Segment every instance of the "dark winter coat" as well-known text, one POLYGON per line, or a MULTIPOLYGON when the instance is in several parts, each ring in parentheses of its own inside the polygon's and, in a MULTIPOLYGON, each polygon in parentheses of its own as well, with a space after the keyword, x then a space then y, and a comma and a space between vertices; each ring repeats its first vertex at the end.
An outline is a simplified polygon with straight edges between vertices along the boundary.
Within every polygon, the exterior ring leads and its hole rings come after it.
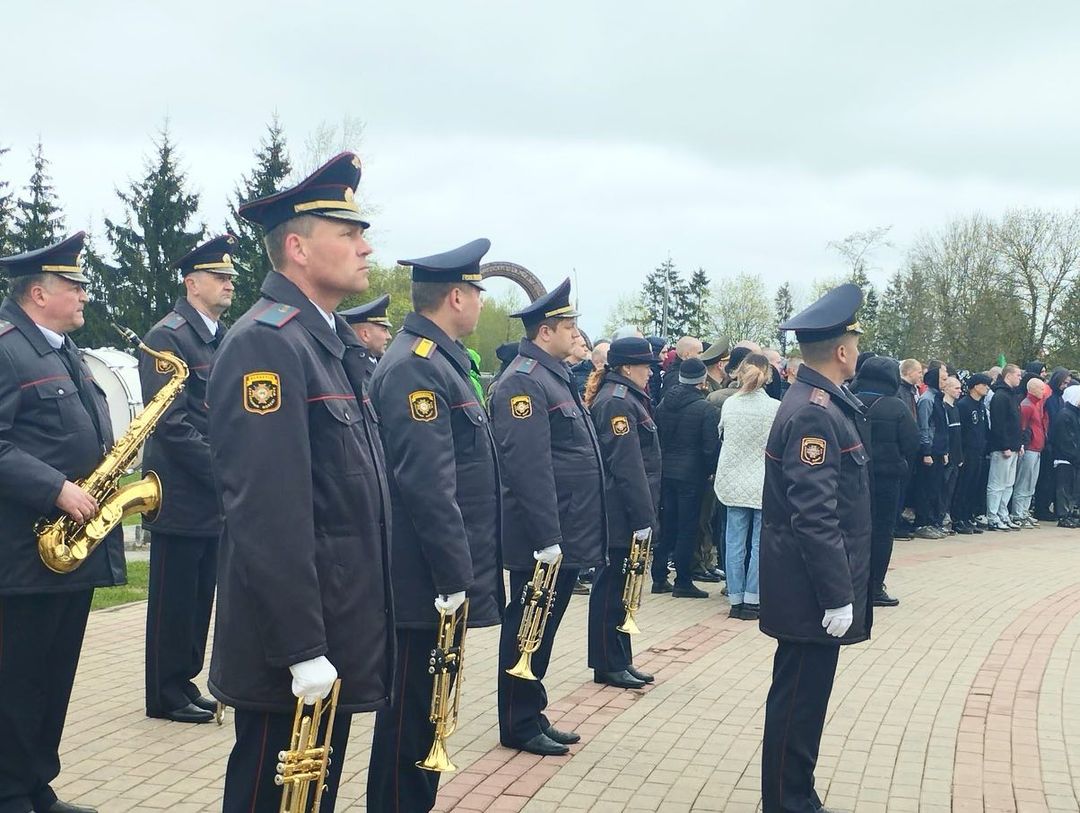
POLYGON ((623 375, 609 371, 605 375, 591 409, 604 463, 609 547, 624 552, 630 548, 632 535, 635 531, 656 526, 661 492, 661 451, 657 427, 652 417, 649 396, 623 375))
MULTIPOLYGON (((75 482, 92 473, 114 442, 105 396, 86 365, 79 359, 79 385, 95 413, 90 414, 61 355, 49 345, 43 333, 15 301, 7 297, 0 306, 0 527, 4 528, 0 543, 0 596, 80 591, 127 582, 122 530, 119 524, 78 569, 66 574, 57 574, 45 567, 40 558, 33 526, 39 518, 61 516, 55 504, 65 480, 75 482)), ((78 350, 68 337, 72 351, 78 350)))
POLYGON ((948 466, 953 467, 959 467, 965 460, 963 451, 962 428, 959 411, 956 404, 950 404, 943 401, 943 407, 947 425, 948 441, 947 453, 949 457, 948 466))
POLYGON ((777 414, 767 446, 760 554, 761 604, 760 629, 765 633, 780 640, 828 645, 850 644, 869 639, 872 622, 872 604, 870 600, 871 478, 866 442, 870 433, 862 404, 845 388, 840 388, 804 363, 777 414), (821 625, 824 611, 853 604, 853 622, 842 639, 829 636, 821 625))
POLYGON ((527 338, 519 344, 519 355, 494 387, 489 404, 504 490, 503 565, 509 570, 532 571, 536 563, 532 553, 559 543, 563 554, 563 567, 574 569, 596 567, 606 563, 607 539, 603 466, 596 431, 565 363, 551 356, 527 338))
POLYGON ((1066 402, 1052 423, 1050 435, 1054 459, 1067 461, 1074 466, 1080 466, 1080 410, 1066 402))
POLYGON ((663 454, 663 478, 698 485, 704 484, 709 476, 714 474, 719 451, 718 425, 720 414, 716 406, 706 400, 706 394, 695 385, 679 384, 667 393, 655 411, 663 454))
POLYGON ((904 480, 919 449, 920 442, 918 430, 913 416, 899 396, 900 383, 898 362, 891 358, 876 356, 867 359, 851 387, 865 407, 870 429, 870 458, 875 477, 904 480))
POLYGON ((325 655, 342 679, 340 710, 351 712, 381 709, 389 704, 395 658, 389 552, 389 494, 375 414, 361 392, 367 360, 350 326, 338 315, 333 329, 296 285, 280 273, 269 272, 261 288, 262 296, 233 326, 215 357, 208 385, 210 448, 224 519, 219 553, 217 618, 209 681, 211 693, 228 705, 249 710, 292 713, 296 701, 291 691, 290 665, 325 655))
POLYGON ((949 432, 940 385, 940 375, 943 368, 938 367, 927 370, 926 377, 927 388, 916 403, 917 419, 920 435, 920 456, 943 456, 949 452, 949 432))
POLYGON ((964 460, 973 460, 982 457, 986 454, 989 434, 987 409, 983 400, 977 400, 968 395, 960 399, 957 405, 958 416, 961 426, 961 437, 964 460))
MULTIPOLYGON (((1065 368, 1059 367, 1054 369, 1049 381, 1049 393, 1045 403, 1045 409, 1047 416, 1048 424, 1052 425, 1053 419, 1063 406, 1064 402, 1062 396, 1062 382, 1069 378, 1070 372, 1065 368)), ((1049 444, 1049 437, 1047 440, 1049 444)))
POLYGON ((571 372, 576 386, 580 395, 583 397, 588 379, 591 374, 595 369, 591 359, 586 359, 571 367, 571 372))
POLYGON ((469 358, 464 347, 426 317, 409 312, 402 329, 375 369, 368 392, 378 415, 388 471, 393 512, 391 570, 397 627, 407 628, 436 627, 439 617, 433 605, 436 594, 468 593, 470 628, 500 624, 505 601, 500 553, 500 486, 493 439, 488 418, 469 379, 469 358))
POLYGON ((994 394, 990 402, 989 410, 990 426, 988 441, 988 451, 993 452, 1009 449, 1016 453, 1022 446, 1019 404, 1021 395, 1017 390, 1010 387, 1000 377, 992 387, 994 394))
MULTIPOLYGON (((187 363, 189 373, 183 391, 172 403, 146 443, 143 458, 143 472, 154 471, 160 479, 163 496, 161 509, 157 515, 143 521, 144 528, 167 535, 218 537, 222 526, 211 467, 209 442, 207 436, 206 386, 213 356, 225 333, 225 325, 219 322, 217 333, 212 336, 199 312, 182 296, 172 310, 149 331, 143 340, 149 347, 174 353, 187 363)), ((139 367, 143 403, 147 404, 172 378, 170 370, 159 371, 156 360, 145 353, 141 353, 139 367)))

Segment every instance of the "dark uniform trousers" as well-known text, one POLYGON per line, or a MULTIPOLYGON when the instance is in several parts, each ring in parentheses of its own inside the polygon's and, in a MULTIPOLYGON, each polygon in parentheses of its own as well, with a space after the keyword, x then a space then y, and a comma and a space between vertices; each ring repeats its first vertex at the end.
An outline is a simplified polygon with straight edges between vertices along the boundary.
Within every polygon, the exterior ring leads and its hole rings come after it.
POLYGON ((415 764, 426 757, 434 738, 435 728, 429 717, 433 680, 428 671, 429 657, 435 641, 436 629, 397 629, 397 649, 393 706, 376 714, 367 789, 367 808, 372 811, 403 813, 431 810, 435 803, 441 774, 419 768, 415 764))
MULTIPOLYGON (((222 813, 279 813, 283 790, 274 783, 279 752, 289 748, 294 715, 236 709, 234 719, 236 743, 229 757, 222 813)), ((327 788, 323 793, 320 813, 333 813, 345 758, 351 724, 351 714, 337 712, 330 742, 333 752, 325 783, 327 788)), ((319 744, 323 742, 323 735, 319 734, 319 744)))
POLYGON ((500 641, 498 683, 500 740, 503 745, 514 747, 545 731, 550 725, 543 713, 547 706, 547 694, 543 681, 548 668, 555 636, 569 603, 578 570, 561 567, 555 583, 556 593, 551 611, 539 648, 532 657, 531 668, 538 680, 530 681, 511 676, 505 672, 517 663, 520 655, 517 642, 517 635, 523 614, 521 599, 523 589, 532 576, 532 572, 509 571, 510 586, 509 600, 502 626, 500 641))
POLYGON ((611 549, 609 553, 610 564, 599 569, 590 595, 588 638, 588 666, 595 670, 606 672, 618 672, 624 670, 633 663, 631 636, 616 629, 624 621, 625 615, 623 596, 626 579, 623 566, 629 555, 629 549, 611 549))
POLYGON ((964 465, 960 467, 957 477, 957 482, 952 501, 951 515, 954 522, 959 521, 970 522, 981 513, 979 496, 980 488, 985 496, 985 489, 983 476, 987 466, 986 457, 981 453, 977 454, 965 452, 964 457, 964 465))
POLYGON ((814 788, 814 775, 827 708, 838 660, 839 646, 791 642, 780 640, 774 658, 772 685, 767 698, 762 761, 762 785, 763 813, 816 813, 823 806, 814 788))
POLYGON ((203 667, 216 580, 217 556, 217 537, 191 537, 154 532, 151 536, 150 571, 146 632, 146 710, 151 716, 177 710, 199 697, 201 693, 192 681, 203 667))
POLYGON ((4 742, 4 758, 0 763, 0 813, 24 813, 30 805, 36 811, 46 811, 57 799, 49 784, 61 772, 58 751, 90 607, 93 589, 66 593, 18 595, 0 597, 0 737, 4 742))
POLYGON ((893 537, 896 521, 896 510, 901 494, 902 482, 900 478, 877 475, 872 490, 871 559, 871 586, 874 591, 881 588, 884 582, 893 550, 893 537))
POLYGON ((652 566, 652 577, 654 581, 661 582, 667 579, 667 563, 669 557, 673 559, 676 567, 676 583, 683 586, 692 586, 691 578, 702 500, 704 489, 702 485, 665 478, 662 482, 662 508, 661 549, 657 551, 652 566))

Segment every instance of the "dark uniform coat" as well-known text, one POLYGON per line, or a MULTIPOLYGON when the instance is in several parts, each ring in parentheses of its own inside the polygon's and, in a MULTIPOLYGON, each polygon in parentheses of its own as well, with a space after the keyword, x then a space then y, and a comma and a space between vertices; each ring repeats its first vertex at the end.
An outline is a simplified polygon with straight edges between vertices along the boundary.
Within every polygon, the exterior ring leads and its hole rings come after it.
POLYGON ((500 510, 499 477, 489 421, 469 378, 469 358, 464 347, 425 316, 412 312, 405 317, 405 325, 375 369, 369 394, 381 421, 380 428, 388 466, 393 510, 392 568, 396 626, 407 628, 435 627, 439 617, 433 606, 435 595, 468 591, 470 627, 498 625, 505 603, 500 555, 500 510))
POLYGON ((648 395, 627 378, 615 372, 607 372, 591 407, 592 416, 598 437, 605 468, 608 537, 610 549, 629 550, 633 533, 638 530, 656 526, 661 487, 661 452, 656 425, 651 414, 651 401, 648 395))
POLYGON ((209 686, 215 696, 229 705, 254 711, 290 712, 296 707, 287 666, 325 654, 342 678, 341 710, 351 712, 379 709, 389 702, 394 643, 389 568, 389 497, 374 412, 362 400, 362 358, 352 329, 338 316, 332 328, 311 301, 287 278, 271 271, 262 285, 262 298, 233 326, 214 360, 208 387, 211 456, 225 520, 219 555, 218 608, 209 686))
POLYGON ((496 384, 489 403, 505 490, 503 552, 505 568, 531 571, 535 567, 534 552, 559 543, 564 557, 562 567, 573 569, 596 567, 606 563, 607 536, 603 471, 595 428, 577 390, 567 365, 549 355, 528 339, 521 340, 519 354, 496 384))
POLYGON ((93 472, 114 442, 104 393, 80 358, 78 372, 84 396, 96 414, 90 414, 61 355, 50 346, 43 333, 15 301, 7 297, 0 306, 0 526, 0 595, 71 592, 126 583, 122 528, 118 525, 78 569, 68 574, 54 574, 40 561, 33 526, 42 515, 53 519, 61 514, 54 504, 66 479, 75 483, 93 472))
POLYGON ((761 596, 760 629, 768 635, 786 641, 834 645, 856 643, 869 638, 872 618, 870 595, 871 506, 869 455, 863 439, 869 433, 863 407, 855 396, 804 364, 781 404, 767 444, 760 560, 761 596), (820 624, 825 610, 844 607, 853 604, 853 623, 842 639, 830 636, 820 624))
MULTIPOLYGON (((174 352, 188 364, 189 372, 183 392, 175 399, 158 424, 144 447, 143 472, 156 472, 161 480, 163 496, 162 505, 157 515, 143 523, 144 527, 155 532, 196 537, 218 536, 222 528, 211 467, 209 442, 207 436, 206 386, 213 355, 225 332, 225 326, 219 322, 217 335, 211 335, 200 313, 182 296, 170 312, 147 333, 143 342, 153 349, 174 352)), ((159 372, 155 359, 144 353, 140 357, 139 371, 144 405, 148 403, 172 377, 169 371, 159 372)))

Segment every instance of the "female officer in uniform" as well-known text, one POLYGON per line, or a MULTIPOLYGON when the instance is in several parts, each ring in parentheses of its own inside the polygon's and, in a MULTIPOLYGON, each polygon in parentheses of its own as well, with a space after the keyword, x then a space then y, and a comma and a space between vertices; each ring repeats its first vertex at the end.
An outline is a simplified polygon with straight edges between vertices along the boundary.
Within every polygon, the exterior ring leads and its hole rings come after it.
POLYGON ((660 497, 661 457, 657 431, 646 389, 653 363, 657 361, 648 340, 629 337, 615 340, 610 346, 605 367, 591 374, 586 386, 585 401, 591 410, 604 464, 608 511, 609 564, 599 570, 590 598, 588 645, 588 664, 594 671, 594 681, 623 688, 640 688, 653 681, 653 676, 639 671, 633 666, 630 636, 617 630, 625 615, 622 598, 625 581, 624 567, 633 539, 645 540, 655 528, 660 497))

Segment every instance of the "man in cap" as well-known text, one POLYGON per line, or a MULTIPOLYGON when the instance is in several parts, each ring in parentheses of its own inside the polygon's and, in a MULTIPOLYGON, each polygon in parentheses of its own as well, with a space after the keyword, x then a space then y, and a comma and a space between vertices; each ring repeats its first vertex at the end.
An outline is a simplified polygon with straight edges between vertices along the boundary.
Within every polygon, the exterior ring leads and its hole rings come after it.
POLYGON ((332 742, 334 754, 321 809, 333 811, 353 712, 385 709, 391 694, 394 643, 388 554, 389 496, 375 417, 362 392, 367 357, 349 325, 333 311, 346 296, 366 290, 368 282, 366 227, 353 196, 360 177, 360 159, 348 152, 334 158, 294 188, 241 205, 239 215, 264 228, 264 241, 273 269, 262 284, 260 299, 234 324, 214 360, 208 387, 211 456, 225 524, 220 544, 218 608, 209 687, 216 698, 235 709, 236 740, 226 772, 223 811, 277 811, 282 791, 273 783, 278 752, 288 746, 297 697, 309 703, 329 695, 338 676, 342 682, 332 742))
POLYGON ((399 263, 412 269, 413 312, 407 314, 400 334, 374 372, 369 393, 380 420, 380 430, 389 470, 393 519, 391 570, 395 607, 397 658, 392 707, 377 713, 368 778, 367 807, 372 810, 428 811, 435 803, 440 774, 417 767, 432 745, 436 728, 428 718, 434 677, 429 673, 429 657, 435 643, 440 613, 453 614, 468 600, 468 627, 485 627, 500 624, 505 600, 499 556, 500 486, 496 456, 488 418, 470 379, 470 359, 461 341, 475 330, 482 309, 480 263, 491 242, 481 238, 452 251, 399 263))
POLYGON ((555 729, 543 713, 548 701, 543 683, 555 637, 579 570, 605 564, 607 544, 603 472, 596 431, 564 361, 579 333, 576 325, 577 311, 569 302, 570 279, 512 316, 523 319, 526 336, 519 344, 518 355, 495 385, 490 401, 492 421, 505 488, 503 563, 510 572, 510 595, 500 641, 498 699, 501 744, 541 755, 563 755, 580 736, 555 729), (537 561, 552 565, 562 557, 545 633, 531 661, 535 682, 506 674, 519 657, 517 635, 523 612, 522 596, 537 561))
POLYGON ((383 356, 392 336, 391 331, 392 325, 386 313, 390 303, 390 294, 385 294, 368 303, 339 312, 341 316, 350 324, 358 340, 366 351, 368 363, 366 369, 368 382, 376 365, 383 356))
POLYGON ((127 582, 121 529, 118 525, 75 571, 60 574, 47 569, 39 556, 34 527, 38 518, 65 515, 82 525, 99 511, 95 497, 75 484, 94 470, 114 443, 105 399, 68 334, 83 326, 87 281, 78 262, 86 234, 80 232, 52 246, 0 260, 0 267, 9 280, 9 293, 0 306, 0 522, 5 531, 0 546, 0 762, 0 811, 74 813, 93 809, 59 801, 49 784, 60 774, 59 746, 94 588, 127 582))
MULTIPOLYGON (((145 652, 145 699, 147 716, 189 723, 206 723, 213 720, 216 701, 202 696, 192 680, 202 671, 216 581, 217 546, 221 523, 211 465, 207 429, 206 388, 211 361, 226 331, 220 320, 232 302, 236 272, 230 257, 238 241, 229 233, 200 244, 174 264, 181 272, 185 293, 177 299, 173 309, 153 326, 142 341, 152 349, 174 353, 186 363, 189 373, 183 392, 174 400, 145 444, 142 471, 157 473, 163 494, 161 509, 142 523, 152 533, 145 652)), ((143 401, 146 405, 172 378, 171 370, 143 352, 139 368, 143 401)))
POLYGON ((858 286, 846 284, 832 290, 779 328, 795 331, 805 361, 781 405, 767 442, 761 541, 761 630, 778 641, 773 668, 773 681, 767 698, 762 755, 763 813, 822 810, 821 802, 814 788, 814 771, 840 646, 869 639, 872 617, 870 589, 870 478, 864 434, 869 432, 862 405, 843 383, 854 376, 860 329, 855 317, 863 298, 858 286))

